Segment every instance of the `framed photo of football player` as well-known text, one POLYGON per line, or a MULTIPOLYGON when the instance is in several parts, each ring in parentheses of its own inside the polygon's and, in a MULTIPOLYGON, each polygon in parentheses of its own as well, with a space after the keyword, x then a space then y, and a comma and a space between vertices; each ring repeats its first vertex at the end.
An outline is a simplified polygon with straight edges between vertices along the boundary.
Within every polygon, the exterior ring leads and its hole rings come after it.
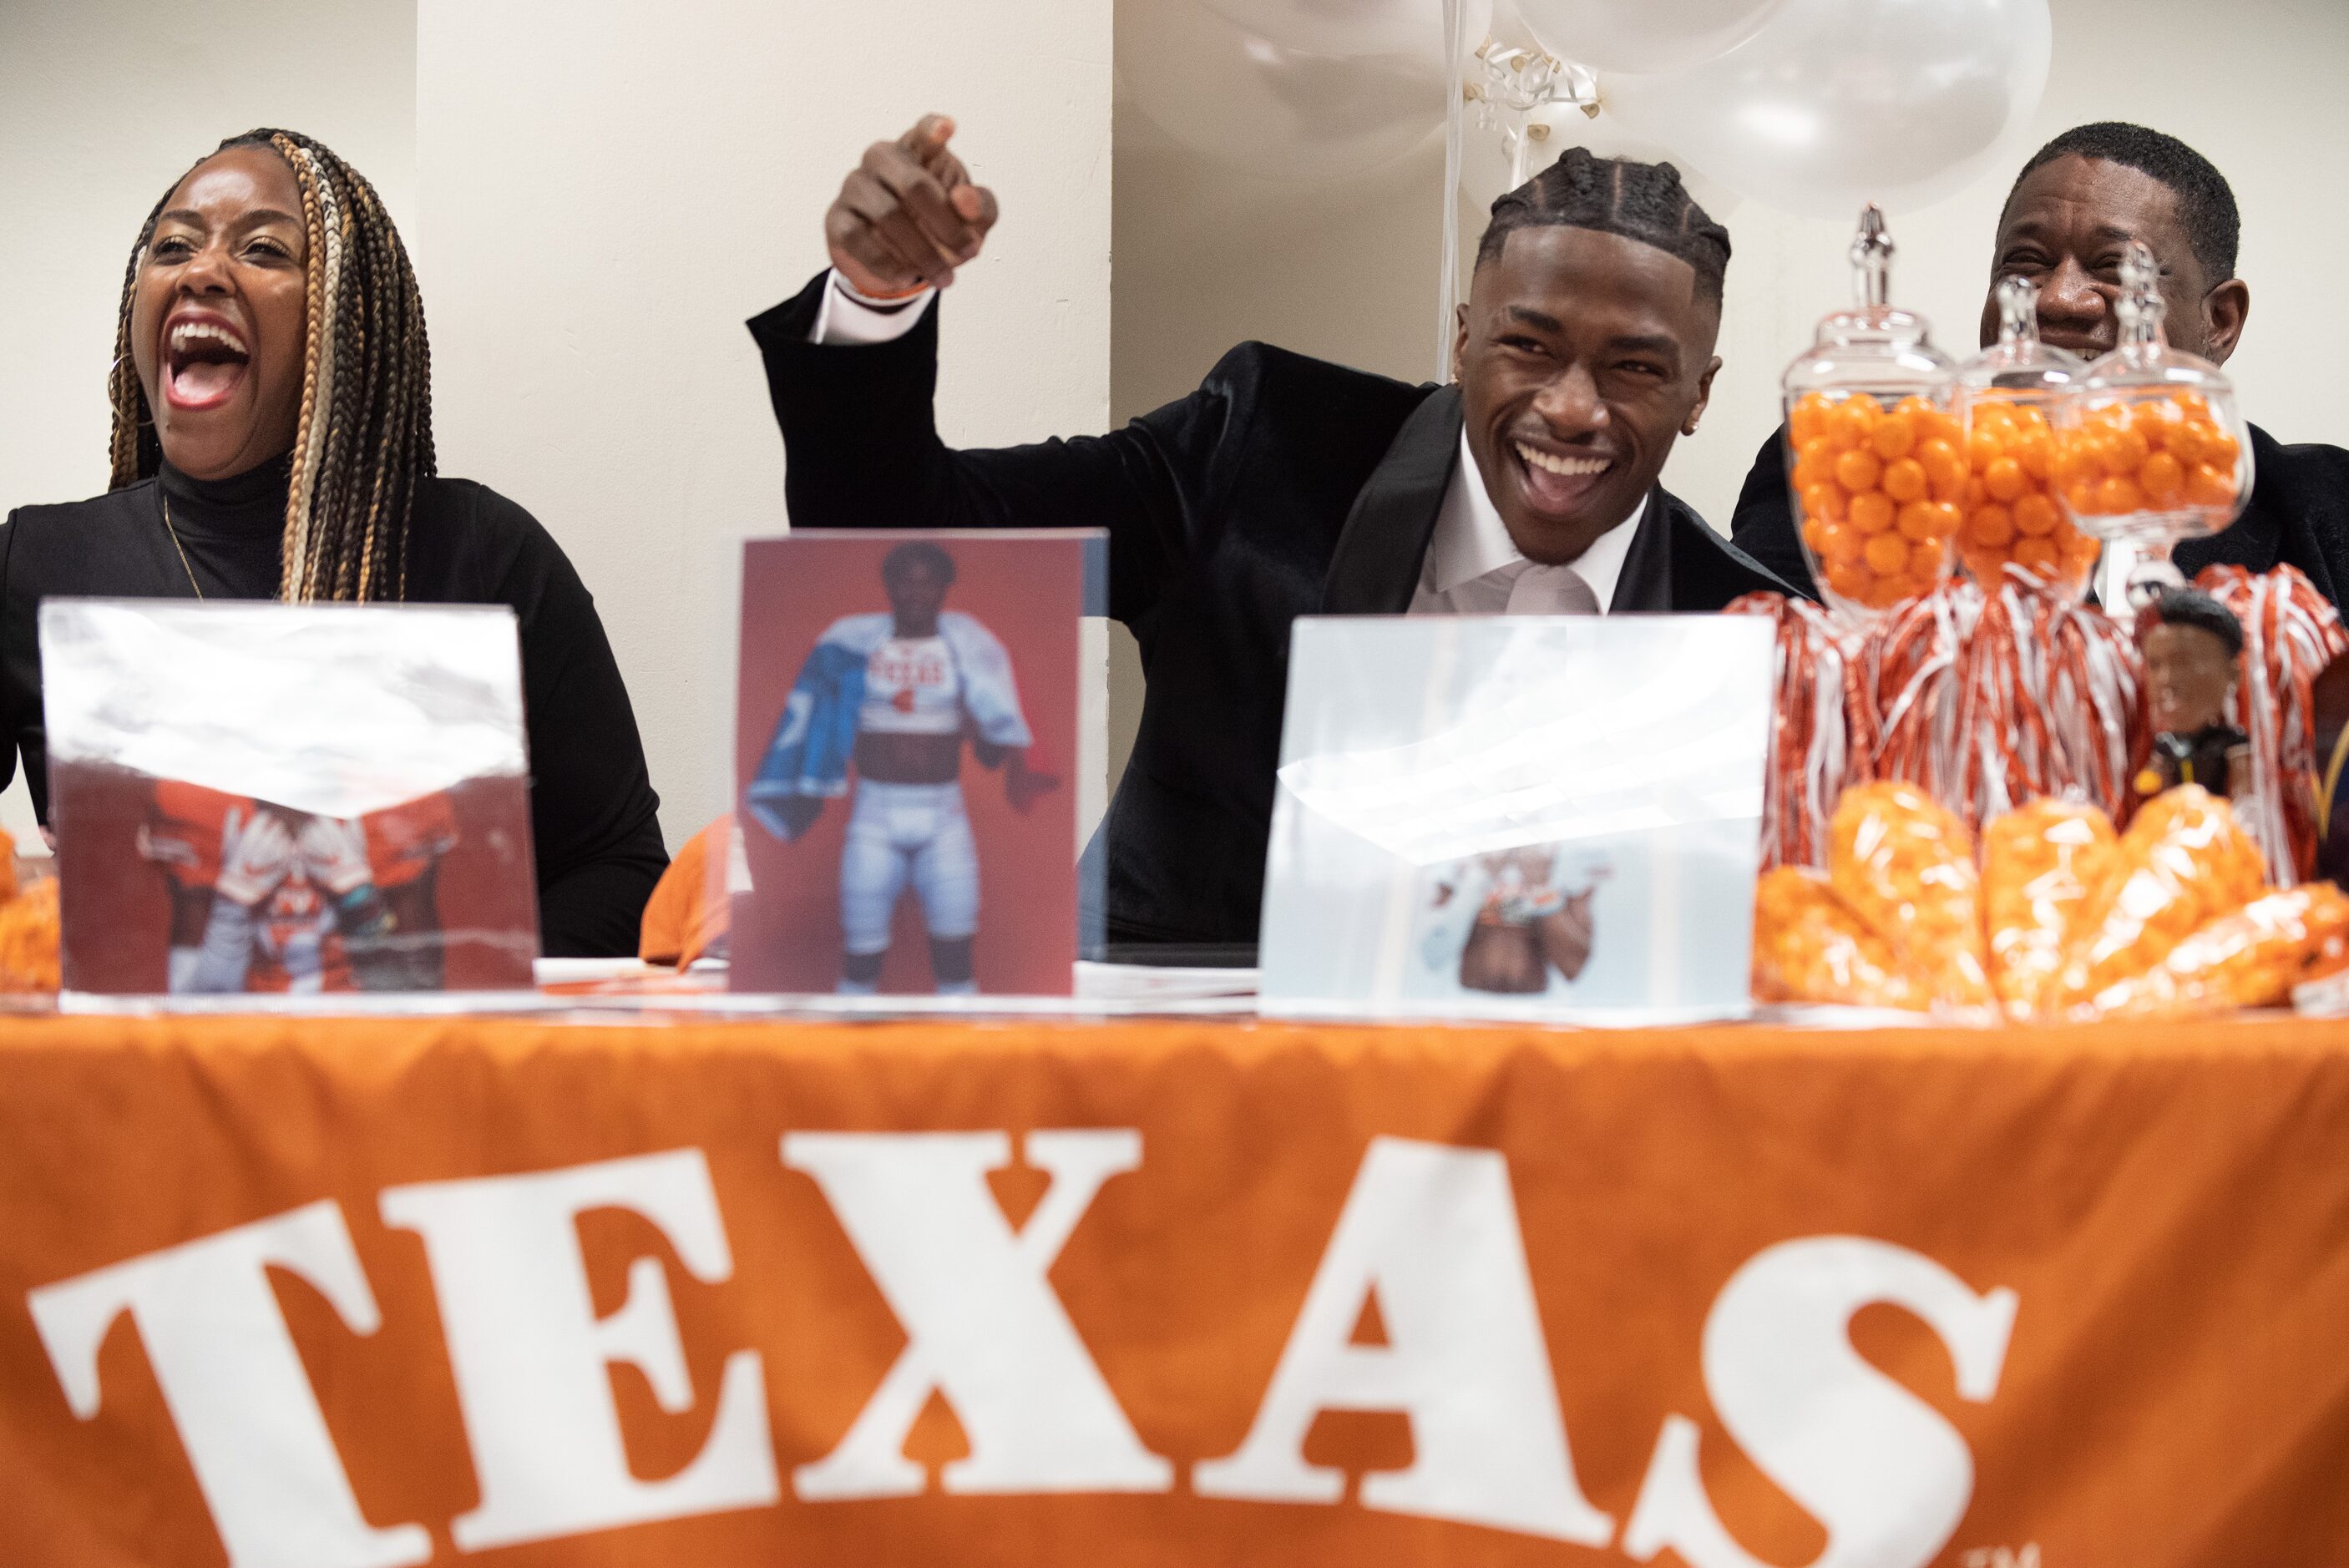
POLYGON ((734 990, 846 995, 1069 995, 1077 944, 1076 815, 1081 617, 1087 606, 1088 559, 1102 548, 1092 532, 804 532, 746 544, 737 749, 739 879, 732 920, 730 983, 734 990))
POLYGON ((51 809, 60 869, 63 980, 67 992, 208 997, 527 988, 537 939, 518 657, 510 611, 50 601, 41 620, 51 809))

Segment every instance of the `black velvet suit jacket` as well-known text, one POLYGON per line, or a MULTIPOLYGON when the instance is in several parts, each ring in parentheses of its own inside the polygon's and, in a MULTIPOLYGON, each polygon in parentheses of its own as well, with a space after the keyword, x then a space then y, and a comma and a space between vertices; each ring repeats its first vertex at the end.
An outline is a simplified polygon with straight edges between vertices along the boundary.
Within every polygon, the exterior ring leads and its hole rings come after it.
MULTIPOLYGON (((838 528, 1105 527, 1111 538, 1109 613, 1134 632, 1149 684, 1136 743, 1093 852, 1105 851, 1105 935, 1112 944, 1241 944, 1256 941, 1284 701, 1290 624, 1300 614, 1402 613, 1411 601, 1459 448, 1462 417, 1457 389, 1401 383, 1249 342, 1226 354, 1196 391, 1110 434, 997 450, 948 450, 933 423, 939 301, 907 335, 883 346, 817 346, 807 342, 828 275, 751 322, 788 451, 787 500, 794 526, 838 528)), ((1688 507, 1658 488, 1625 564, 1611 609, 1714 611, 1744 593, 1785 586, 1720 538, 1688 507)))
MULTIPOLYGON (((2189 579, 2208 565, 2225 562, 2264 573, 2282 563, 2297 567, 2339 609, 2349 583, 2349 450, 2324 445, 2283 446, 2254 425, 2251 433, 2254 477, 2252 492, 2236 523, 2217 536, 2179 544, 2173 561, 2189 579)), ((1741 550, 1814 598, 1816 587, 1802 556, 1787 490, 1782 429, 1764 443, 1743 487, 1733 518, 1733 541, 1741 550)))

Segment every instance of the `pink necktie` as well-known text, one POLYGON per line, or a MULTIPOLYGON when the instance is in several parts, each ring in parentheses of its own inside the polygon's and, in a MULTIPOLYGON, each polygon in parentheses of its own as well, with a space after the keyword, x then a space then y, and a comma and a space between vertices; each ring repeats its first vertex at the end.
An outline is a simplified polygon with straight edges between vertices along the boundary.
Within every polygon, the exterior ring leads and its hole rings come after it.
POLYGON ((1511 615, 1589 615, 1602 613, 1594 592, 1587 581, 1569 566, 1548 566, 1529 562, 1512 583, 1504 614, 1511 615))

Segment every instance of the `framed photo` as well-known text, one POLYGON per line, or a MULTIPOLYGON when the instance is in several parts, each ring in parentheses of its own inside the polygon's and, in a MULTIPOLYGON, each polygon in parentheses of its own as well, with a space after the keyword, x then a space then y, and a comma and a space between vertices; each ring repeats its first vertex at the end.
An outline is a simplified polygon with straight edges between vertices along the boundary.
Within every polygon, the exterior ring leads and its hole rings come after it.
POLYGON ((1309 618, 1297 622, 1267 880, 1260 983, 1267 1013, 1349 1016, 1495 1016, 1625 1024, 1739 1016, 1748 1010, 1751 922, 1769 714, 1769 626, 1742 616, 1309 618))
POLYGON ((1070 995, 1078 938, 1076 844, 1082 614, 1102 536, 1089 531, 804 531, 745 545, 737 753, 738 879, 730 942, 730 985, 735 990, 849 995, 1070 995))
POLYGON ((512 612, 501 608, 303 606, 55 600, 40 611, 51 821, 58 841, 63 985, 71 993, 205 997, 529 988, 538 937, 518 647, 512 612))

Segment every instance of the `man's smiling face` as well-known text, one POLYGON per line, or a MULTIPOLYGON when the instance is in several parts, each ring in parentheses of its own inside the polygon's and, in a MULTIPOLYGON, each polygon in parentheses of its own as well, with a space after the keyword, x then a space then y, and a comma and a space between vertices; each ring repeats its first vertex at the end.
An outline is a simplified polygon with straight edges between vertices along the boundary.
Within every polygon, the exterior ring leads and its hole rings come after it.
POLYGON ((1517 548, 1532 561, 1556 564, 1577 560, 1599 537, 1625 521, 1654 484, 1677 436, 1694 431, 1720 363, 1713 352, 1720 317, 1719 302, 1700 297, 1696 270, 1685 260, 1622 235, 1559 224, 1516 229, 1477 270, 1459 320, 1454 366, 1462 388, 1467 438, 1492 499, 1517 548))

